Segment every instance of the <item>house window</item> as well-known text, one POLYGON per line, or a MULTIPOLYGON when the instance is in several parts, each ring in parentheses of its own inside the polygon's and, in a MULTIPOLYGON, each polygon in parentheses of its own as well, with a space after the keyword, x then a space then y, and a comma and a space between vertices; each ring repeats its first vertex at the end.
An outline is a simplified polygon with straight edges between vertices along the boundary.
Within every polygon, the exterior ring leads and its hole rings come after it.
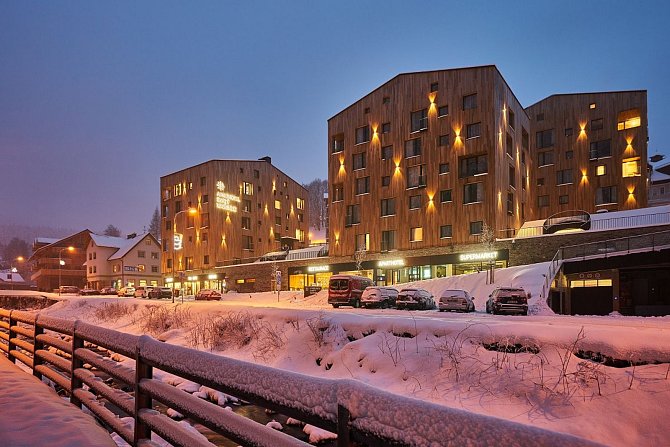
POLYGON ((185 263, 184 261, 185 270, 192 270, 193 268, 193 257, 185 257, 184 259, 185 263))
POLYGON ((428 109, 423 109, 418 111, 412 112, 410 116, 411 120, 411 132, 416 132, 428 129, 428 109))
POLYGON ((619 131, 634 128, 641 126, 641 120, 640 113, 638 109, 631 109, 619 113, 618 118, 617 128, 619 131))
POLYGON ((547 151, 543 152, 539 152, 538 155, 538 166, 544 166, 551 165, 554 163, 553 158, 553 152, 551 151, 547 151))
POLYGON ((242 249, 245 250, 253 250, 254 246, 253 237, 249 235, 243 235, 242 238, 242 249))
POLYGON ((548 147, 554 146, 554 129, 549 129, 542 131, 536 132, 536 145, 537 149, 542 149, 548 147))
POLYGON ((381 180, 382 186, 382 187, 386 187, 390 185, 390 181, 391 177, 389 176, 382 176, 381 180))
POLYGON ((137 253, 138 258, 145 258, 146 256, 146 252, 143 250, 139 250, 137 253))
POLYGON ((207 232, 203 232, 201 236, 201 239, 203 243, 209 242, 208 241, 208 234, 207 232))
POLYGON ((355 237, 355 250, 358 251, 369 251, 370 246, 369 245, 370 241, 370 237, 369 233, 364 233, 362 234, 357 234, 355 237))
POLYGON ((209 265, 210 261, 209 263, 209 255, 204 255, 203 258, 203 264, 205 265, 209 265))
POLYGON ((381 202, 381 217, 395 215, 395 199, 393 198, 388 198, 386 199, 382 199, 381 202))
POLYGON ((473 109, 477 108, 477 94, 470 94, 472 95, 467 95, 463 97, 463 110, 466 110, 473 109))
POLYGON ((622 167, 622 171, 623 177, 633 177, 641 175, 640 169, 640 158, 627 159, 623 160, 622 167))
POLYGON ((391 129, 391 123, 389 122, 385 123, 383 123, 381 127, 381 133, 384 134, 390 133, 391 129))
POLYGON ((448 105, 446 105, 438 107, 438 118, 443 117, 448 115, 448 105))
POLYGON ((568 204, 569 198, 569 196, 567 195, 560 195, 559 198, 559 204, 563 205, 568 204))
POLYGON ((545 184, 545 179, 543 178, 538 178, 537 181, 537 186, 544 186, 545 184))
POLYGON ((301 198, 296 198, 296 208, 299 210, 304 210, 305 206, 305 200, 301 198))
POLYGON ((338 134, 332 138, 331 145, 331 153, 335 153, 342 152, 344 149, 344 135, 342 134, 338 134))
POLYGON ((617 203, 617 186, 608 186, 606 187, 601 187, 597 188, 596 193, 596 205, 609 204, 617 203))
POLYGON ((443 135, 440 135, 438 138, 438 146, 445 147, 449 146, 449 135, 447 134, 443 135))
POLYGON ((573 172, 570 168, 565 170, 560 170, 556 172, 557 176, 556 185, 572 184, 573 182, 573 172))
POLYGON ((275 225, 281 227, 282 223, 281 219, 281 215, 275 215, 275 225))
POLYGON ((332 202, 336 202, 343 201, 344 193, 344 189, 343 184, 335 184, 333 187, 333 195, 332 202))
POLYGON ((393 157, 393 146, 385 146, 381 148, 381 159, 384 160, 392 159, 393 157))
POLYGON ((591 120, 591 124, 590 129, 592 131, 600 130, 603 129, 603 119, 601 118, 599 119, 597 119, 591 120))
POLYGON ((369 175, 368 177, 357 178, 356 181, 356 190, 355 194, 358 195, 369 193, 370 179, 369 175))
POLYGON ((151 266, 151 272, 154 273, 158 273, 158 271, 159 273, 158 266, 153 265, 155 266, 151 266))
POLYGON ((604 140, 592 142, 590 144, 589 158, 592 160, 595 159, 607 157, 611 156, 611 145, 610 147, 611 140, 607 139, 609 140, 604 140))
POLYGON ((208 201, 208 194, 204 194, 202 197, 202 203, 208 203, 209 199, 208 201))
POLYGON ((418 165, 407 168, 407 188, 426 187, 426 165, 418 165))
POLYGON ((450 167, 449 163, 441 163, 439 166, 439 175, 446 174, 448 174, 450 171, 450 167))
POLYGON ((589 105, 589 109, 596 109, 596 103, 590 103, 589 105))
POLYGON ((159 258, 159 252, 151 252, 151 259, 156 260, 160 259, 159 258))
POLYGON ((522 127, 522 146, 524 150, 528 150, 529 148, 529 134, 526 130, 526 129, 522 127))
POLYGON ((181 212, 182 210, 182 201, 176 201, 175 204, 175 213, 181 212))
POLYGON ((572 150, 569 150, 565 152, 565 159, 569 160, 574 158, 574 154, 572 150))
POLYGON ((242 229, 246 230, 250 230, 251 228, 251 221, 250 217, 242 217, 241 220, 241 225, 242 229))
POLYGON ((300 222, 304 222, 304 214, 302 213, 298 213, 297 216, 298 221, 300 222))
POLYGON ((166 224, 165 227, 166 231, 171 231, 172 229, 172 221, 170 220, 166 220, 166 224))
POLYGON ((516 186, 516 172, 514 167, 509 165, 508 170, 508 175, 509 185, 513 188, 517 187, 516 186))
POLYGON ((452 236, 452 225, 444 225, 440 226, 440 238, 451 238, 452 236))
POLYGON ((371 108, 368 107, 364 108, 364 112, 365 114, 369 114, 370 113, 370 109, 371 108))
POLYGON ((251 212, 252 201, 251 203, 251 201, 247 199, 243 199, 242 202, 242 208, 244 212, 251 212))
MULTIPOLYGON (((166 262, 166 268, 168 269, 172 269, 172 259, 167 259, 166 262)), ((114 272, 117 272, 116 265, 115 265, 113 269, 114 272)))
POLYGON ((360 223, 360 205, 356 204, 357 205, 348 205, 346 212, 346 220, 345 222, 346 226, 349 226, 360 223))
POLYGON ((209 219, 209 213, 205 213, 201 214, 201 226, 202 228, 209 227, 210 224, 209 219))
POLYGON ((515 214, 514 213, 514 194, 508 191, 507 196, 507 213, 511 215, 515 214))
POLYGON ((243 182, 243 194, 248 196, 252 196, 254 188, 252 183, 248 182, 243 182))
POLYGON ((421 227, 413 227, 411 228, 410 229, 410 242, 418 242, 423 241, 423 228, 421 227))
POLYGON ((461 178, 485 174, 487 173, 487 154, 484 154, 476 156, 462 158, 460 161, 460 166, 459 177, 461 178))
POLYGON ((395 236, 396 230, 390 230, 388 231, 382 231, 381 238, 381 252, 388 251, 395 249, 395 236))
POLYGON ((543 207, 548 207, 549 205, 549 195, 540 195, 542 196, 538 196, 538 207, 542 208, 543 207))
POLYGON ((484 193, 483 183, 479 182, 464 185, 463 190, 463 204, 475 203, 483 202, 483 191, 484 193))
POLYGON ((417 209, 421 208, 421 195, 414 195, 409 197, 409 208, 410 210, 417 209))
POLYGON ((606 175, 606 170, 607 172, 606 165, 597 165, 595 169, 595 175, 597 176, 601 176, 606 175))
POLYGON ((365 152, 360 152, 362 153, 353 154, 353 170, 364 169, 366 166, 366 156, 365 152))
POLYGON ((200 186, 206 186, 206 177, 200 177, 200 186))
POLYGON ((260 177, 260 173, 259 170, 254 170, 254 178, 258 179, 260 177))
POLYGON ((389 104, 390 102, 390 97, 388 96, 384 96, 382 102, 384 104, 389 104))
POLYGON ((474 222, 470 222, 470 235, 478 235, 482 234, 483 228, 483 221, 476 221, 474 222))
POLYGON ((301 229, 296 229, 295 235, 296 233, 296 239, 300 242, 304 242, 305 240, 305 231, 301 229))
POLYGON ((568 137, 573 135, 573 128, 565 128, 565 136, 568 137))
POLYGON ((511 108, 508 110, 509 119, 508 117, 508 124, 510 128, 515 129, 515 115, 511 108))
POLYGON ((369 142, 370 138, 369 126, 365 125, 367 126, 360 127, 355 130, 355 144, 359 144, 369 142))
POLYGON ((443 203, 452 202, 452 191, 453 190, 450 189, 446 190, 441 190, 440 193, 440 202, 443 203))
POLYGON ((523 176, 522 174, 521 183, 522 190, 526 190, 527 178, 524 174, 523 176))
POLYGON ((434 92, 438 91, 439 83, 435 82, 433 83, 431 83, 430 90, 430 92, 434 92))
POLYGON ((404 154, 405 158, 408 158, 421 155, 421 141, 420 137, 415 139, 407 140, 405 143, 405 147, 404 154))
POLYGON ((274 209, 277 210, 281 210, 281 201, 279 200, 275 200, 274 203, 274 209))
POLYGON ((468 124, 466 127, 466 139, 470 139, 479 137, 480 136, 480 132, 481 124, 479 121, 478 123, 468 124))
POLYGON ((514 147, 513 140, 512 136, 508 133, 507 132, 506 139, 506 149, 507 155, 511 156, 510 157, 514 158, 514 147))

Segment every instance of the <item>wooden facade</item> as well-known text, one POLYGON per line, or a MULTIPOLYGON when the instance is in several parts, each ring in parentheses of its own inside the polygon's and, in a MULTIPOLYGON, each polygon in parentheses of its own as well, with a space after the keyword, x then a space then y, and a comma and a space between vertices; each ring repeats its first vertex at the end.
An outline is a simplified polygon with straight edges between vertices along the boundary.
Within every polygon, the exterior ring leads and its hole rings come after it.
POLYGON ((557 213, 572 210, 583 210, 590 213, 606 210, 612 211, 646 207, 648 198, 647 171, 647 92, 643 90, 631 91, 554 95, 542 100, 526 109, 532 125, 531 148, 536 167, 531 180, 536 195, 537 219, 547 218, 557 213))
POLYGON ((453 246, 457 244, 478 242, 481 224, 486 223, 500 236, 505 230, 519 228, 523 221, 533 217, 534 208, 529 196, 528 179, 533 167, 527 142, 531 127, 528 116, 495 66, 400 74, 330 119, 328 125, 329 225, 330 255, 350 256, 359 248, 365 248, 369 253, 453 246), (395 231, 393 245, 389 243, 389 231, 395 231), (394 208, 390 212, 388 199, 394 200, 394 208))
MULTIPOLYGON (((200 275, 194 282, 204 285, 201 277, 222 272, 222 266, 252 261, 267 253, 287 247, 300 248, 308 246, 308 193, 302 186, 271 164, 269 157, 258 160, 213 160, 161 177, 162 228, 163 254, 161 263, 163 276, 174 278, 175 283, 185 278, 200 275)), ((194 290, 199 287, 193 283, 194 290)))

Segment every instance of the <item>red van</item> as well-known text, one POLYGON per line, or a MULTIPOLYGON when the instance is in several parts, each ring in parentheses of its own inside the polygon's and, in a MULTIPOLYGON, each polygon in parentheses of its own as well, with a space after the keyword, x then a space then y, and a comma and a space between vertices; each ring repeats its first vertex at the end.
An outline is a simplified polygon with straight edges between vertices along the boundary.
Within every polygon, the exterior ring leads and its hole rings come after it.
POLYGON ((372 279, 365 277, 350 275, 334 275, 330 277, 328 296, 328 303, 337 308, 342 305, 348 305, 356 308, 360 307, 362 293, 366 287, 373 285, 372 279))

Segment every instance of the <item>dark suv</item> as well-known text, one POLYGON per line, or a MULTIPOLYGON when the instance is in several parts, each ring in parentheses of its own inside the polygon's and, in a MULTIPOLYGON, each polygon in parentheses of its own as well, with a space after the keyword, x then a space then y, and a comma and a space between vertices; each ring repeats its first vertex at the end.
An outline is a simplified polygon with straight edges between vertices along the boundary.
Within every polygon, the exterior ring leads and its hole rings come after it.
POLYGON ((527 292, 522 288, 500 287, 497 288, 490 294, 486 304, 486 312, 494 314, 503 313, 512 313, 524 315, 528 314, 527 292))

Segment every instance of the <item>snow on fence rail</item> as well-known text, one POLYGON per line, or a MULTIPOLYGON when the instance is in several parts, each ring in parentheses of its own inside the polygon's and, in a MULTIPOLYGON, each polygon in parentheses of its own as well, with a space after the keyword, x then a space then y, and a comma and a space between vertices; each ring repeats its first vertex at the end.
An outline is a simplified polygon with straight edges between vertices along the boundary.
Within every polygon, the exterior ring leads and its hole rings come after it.
POLYGON ((49 378, 69 393, 71 402, 79 407, 85 406, 108 427, 133 446, 148 445, 153 431, 176 446, 209 446, 213 445, 172 419, 152 409, 154 399, 241 445, 282 447, 308 444, 178 389, 155 378, 152 372, 155 368, 336 433, 338 446, 359 445, 383 446, 502 445, 546 446, 584 446, 597 444, 573 436, 548 431, 488 416, 474 414, 388 393, 354 380, 336 380, 316 378, 164 343, 147 336, 135 336, 76 321, 65 320, 27 312, 0 310, 0 348, 13 362, 20 361, 32 369, 35 376, 49 378), (110 386, 83 366, 86 362, 133 390, 132 394, 110 386), (97 353, 97 348, 124 355, 136 361, 133 369, 97 353), (134 419, 130 428, 102 403, 104 398, 134 419))

